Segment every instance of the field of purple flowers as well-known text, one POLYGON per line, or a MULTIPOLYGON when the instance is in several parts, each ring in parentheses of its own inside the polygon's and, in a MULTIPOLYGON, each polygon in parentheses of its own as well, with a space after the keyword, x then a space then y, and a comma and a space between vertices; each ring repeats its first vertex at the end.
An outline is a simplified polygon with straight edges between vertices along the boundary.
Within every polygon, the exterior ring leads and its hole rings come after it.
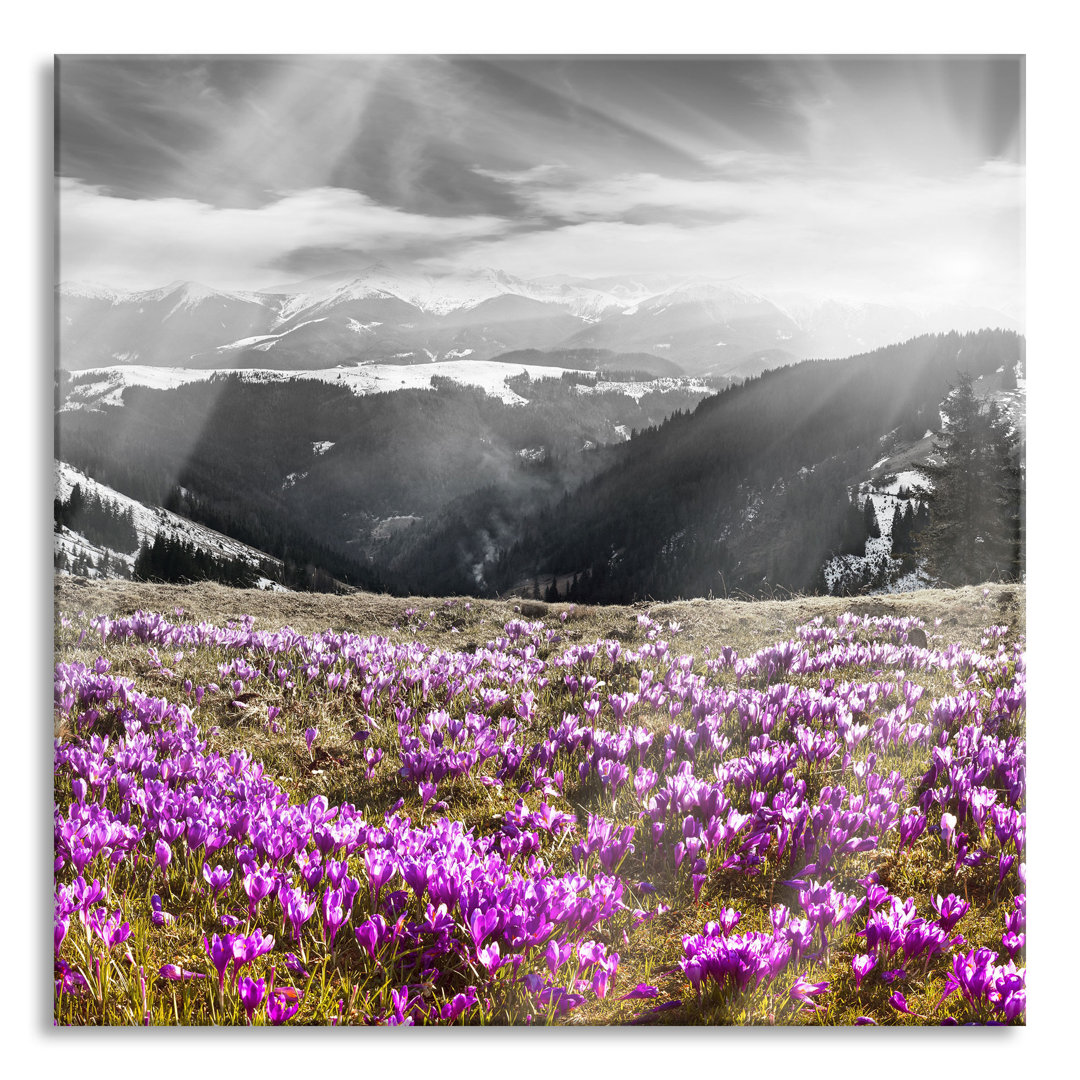
POLYGON ((807 622, 790 638, 741 655, 731 646, 684 653, 678 624, 640 613, 631 632, 581 641, 567 609, 539 621, 512 619, 492 639, 452 649, 425 643, 419 612, 390 636, 256 630, 252 619, 198 624, 177 611, 115 618, 63 613, 55 626, 55 1022, 62 1025, 224 1024, 942 1024, 1025 1023, 1025 643, 1007 626, 987 626, 977 649, 946 641, 916 618, 847 615, 807 622))

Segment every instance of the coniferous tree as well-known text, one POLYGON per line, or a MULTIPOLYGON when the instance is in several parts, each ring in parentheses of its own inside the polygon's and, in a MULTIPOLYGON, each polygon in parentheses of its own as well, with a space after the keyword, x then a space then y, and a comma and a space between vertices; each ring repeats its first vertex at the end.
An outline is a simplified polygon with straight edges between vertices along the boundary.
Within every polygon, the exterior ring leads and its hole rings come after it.
POLYGON ((1016 452, 1018 437, 995 402, 983 403, 975 395, 971 376, 963 373, 942 408, 947 422, 940 438, 934 444, 937 462, 925 468, 934 486, 930 496, 930 523, 920 535, 919 550, 925 557, 928 572, 940 583, 952 586, 977 583, 995 578, 1012 579, 1019 575, 1021 564, 1020 508, 1022 475, 1016 452))
POLYGON ((909 558, 914 552, 914 546, 916 526, 916 519, 912 504, 909 500, 901 511, 899 503, 894 512, 892 532, 892 555, 901 558, 909 558))
POLYGON ((865 535, 869 538, 879 539, 881 535, 880 527, 878 522, 872 495, 867 495, 864 507, 864 513, 865 535))
POLYGON ((862 555, 865 549, 866 532, 863 511, 858 507, 857 494, 848 500, 845 512, 841 519, 840 540, 837 551, 840 555, 862 555))

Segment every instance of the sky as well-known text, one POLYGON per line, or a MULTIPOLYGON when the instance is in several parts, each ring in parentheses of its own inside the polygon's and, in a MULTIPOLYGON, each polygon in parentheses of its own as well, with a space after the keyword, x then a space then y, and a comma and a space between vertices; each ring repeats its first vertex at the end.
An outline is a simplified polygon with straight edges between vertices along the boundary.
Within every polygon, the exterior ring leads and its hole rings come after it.
POLYGON ((227 289, 256 289, 381 262, 435 274, 491 266, 523 277, 673 274, 727 281, 771 295, 792 293, 928 307, 957 303, 996 308, 1022 320, 1024 309, 1024 64, 1016 56, 735 57, 482 57, 434 56, 59 57, 56 96, 60 279, 139 289, 187 279, 227 289))

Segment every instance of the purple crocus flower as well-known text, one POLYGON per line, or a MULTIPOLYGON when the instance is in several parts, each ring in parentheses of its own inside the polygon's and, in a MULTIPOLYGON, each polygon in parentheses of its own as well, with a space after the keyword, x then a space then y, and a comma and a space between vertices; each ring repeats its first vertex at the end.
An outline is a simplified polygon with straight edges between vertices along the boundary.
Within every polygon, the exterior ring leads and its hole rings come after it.
POLYGON ((812 983, 800 974, 789 991, 789 999, 802 1005, 808 1005, 816 1009, 822 1009, 824 1006, 811 1000, 812 996, 824 992, 829 987, 829 982, 812 983))
POLYGON ((201 979, 207 976, 203 973, 197 973, 185 970, 179 966, 174 964, 165 964, 160 967, 159 971, 159 975, 164 978, 171 980, 185 981, 193 979, 201 979))
POLYGON ((698 902, 701 890, 708 877, 706 874, 692 874, 692 881, 693 894, 695 903, 698 902))
POLYGON ((970 908, 968 902, 951 893, 944 901, 938 893, 930 903, 938 917, 938 921, 943 930, 949 932, 970 908))
POLYGON ((999 855, 999 886, 1004 880, 1016 859, 1015 855, 1008 855, 1003 852, 999 855))
POLYGON ((456 995, 440 1009, 439 1015, 441 1019, 448 1023, 453 1023, 468 1009, 478 1001, 476 987, 470 986, 464 992, 456 995))
POLYGON ((258 904, 268 895, 272 892, 276 884, 276 878, 273 872, 267 869, 253 867, 245 875, 242 882, 244 890, 249 899, 248 911, 249 917, 253 918, 258 904))
POLYGON ((553 977, 560 966, 568 960, 572 952, 572 943, 565 940, 558 941, 552 940, 545 949, 545 961, 553 977))
POLYGON ((223 991, 224 985, 225 972, 234 957, 233 947, 236 940, 235 935, 227 934, 220 936, 215 933, 211 939, 204 938, 204 946, 206 951, 219 975, 219 991, 223 991))
POLYGON ((70 920, 68 916, 55 915, 54 918, 54 952, 58 953, 62 942, 68 930, 70 920))
POLYGON ((391 989, 392 1014, 387 1020, 388 1026, 399 1026, 403 1025, 412 1026, 413 1022, 412 1017, 406 1017, 404 1011, 407 1005, 409 996, 408 986, 403 986, 400 990, 391 989))
POLYGON ((295 987, 279 987, 270 991, 267 997, 266 1009, 267 1015, 273 1025, 277 1026, 291 1019, 299 1009, 304 993, 295 987))
POLYGON ((477 949, 477 959, 485 968, 490 976, 494 975, 495 971, 507 961, 500 956, 500 949, 498 941, 493 941, 487 946, 477 949))
POLYGON ((110 949, 128 939, 131 935, 131 928, 126 921, 121 923, 121 912, 117 910, 104 926, 103 940, 110 949))
POLYGON ((55 992, 58 996, 62 994, 84 996, 89 990, 89 985, 82 974, 72 969, 61 959, 56 959, 55 968, 60 977, 55 980, 55 992))
POLYGON ((660 993, 657 988, 640 982, 635 988, 626 994, 621 996, 618 1000, 628 1000, 656 998, 660 993))
POLYGON ((294 939, 299 941, 302 927, 313 916, 316 906, 316 898, 299 888, 294 889, 288 886, 284 886, 279 890, 278 897, 284 913, 292 926, 294 939))
POLYGON ((742 918, 742 914, 738 911, 730 907, 726 907, 718 913, 718 921, 725 934, 730 934, 742 918))
POLYGON ((544 989, 539 996, 537 1001, 540 1005, 553 1007, 555 1016, 561 1016, 580 1005, 585 999, 583 995, 570 992, 564 988, 552 986, 544 989))
POLYGON ((889 997, 889 1003, 897 1010, 908 1015, 916 1016, 917 1014, 913 1013, 909 1007, 904 995, 901 991, 896 991, 889 997))
POLYGON ((286 953, 284 959, 285 967, 294 977, 306 979, 310 977, 310 973, 303 967, 303 965, 293 953, 286 953))
POLYGON ((955 815, 946 812, 941 815, 941 837, 945 844, 950 847, 954 846, 954 840, 957 823, 957 819, 955 815))
POLYGON ((888 889, 881 885, 876 883, 871 883, 867 888, 867 903, 870 910, 872 911, 888 897, 889 893, 888 889))
POLYGON ((310 757, 313 761, 313 756, 312 747, 314 742, 318 735, 318 727, 310 727, 305 730, 304 735, 310 757))
POLYGON ((618 954, 613 954, 598 966, 592 978, 592 988, 598 999, 606 996, 609 978, 617 970, 619 959, 618 954))
POLYGON ((856 985, 856 989, 859 989, 863 980, 876 964, 877 957, 865 954, 855 955, 852 961, 852 967, 855 977, 856 985))
POLYGON ((248 1025, 252 1024, 255 1011, 261 1003, 266 991, 265 979, 261 978, 256 980, 246 976, 240 979, 238 984, 239 994, 246 1013, 248 1025))
POLYGON ((1017 934, 1011 931, 1007 931, 1002 935, 1001 942, 1008 956, 1009 960, 1014 960, 1018 952, 1024 948, 1026 941, 1026 935, 1023 933, 1017 934))
POLYGON ((497 926, 499 919, 499 914, 497 908, 492 908, 485 912, 475 909, 469 915, 469 928, 475 947, 479 948, 484 940, 497 926))
POLYGON ((232 869, 227 871, 219 864, 211 871, 209 864, 204 861, 203 868, 203 877, 216 893, 222 892, 229 884, 233 875, 232 869))
POLYGON ((392 878, 396 870, 396 861, 393 853, 385 850, 368 848, 364 853, 364 859, 369 881, 369 885, 373 901, 377 902, 378 895, 383 885, 392 878))
POLYGON ((264 935, 261 929, 256 928, 249 936, 238 935, 233 937, 233 955, 234 977, 238 976, 240 968, 272 950, 274 943, 274 936, 264 935))
POLYGON ((683 1003, 681 999, 674 999, 653 1007, 640 1014, 628 1022, 630 1025, 634 1025, 648 1023, 658 1014, 680 1007, 683 1003))
POLYGON ((160 926, 172 924, 176 922, 176 917, 169 913, 163 911, 162 906, 162 902, 158 894, 153 894, 150 899, 151 907, 151 919, 154 924, 160 926))
POLYGON ((386 921, 382 915, 376 914, 354 927, 354 934, 360 946, 366 950, 373 959, 375 957, 387 935, 388 927, 386 921))
POLYGON ((918 808, 910 808, 902 817, 899 824, 900 842, 898 848, 902 849, 905 845, 913 845, 926 828, 926 815, 920 812, 918 808))
POLYGON ((158 839, 155 845, 155 862, 157 866, 164 873, 171 862, 172 856, 171 846, 163 839, 158 839))
POLYGON ((1026 988, 1021 988, 1014 991, 1004 1002, 1002 1008, 1007 1020, 1012 1021, 1026 1011, 1026 988))
POLYGON ((341 889, 327 889, 323 897, 324 937, 332 950, 336 935, 341 926, 349 919, 349 913, 343 908, 344 894, 341 889))

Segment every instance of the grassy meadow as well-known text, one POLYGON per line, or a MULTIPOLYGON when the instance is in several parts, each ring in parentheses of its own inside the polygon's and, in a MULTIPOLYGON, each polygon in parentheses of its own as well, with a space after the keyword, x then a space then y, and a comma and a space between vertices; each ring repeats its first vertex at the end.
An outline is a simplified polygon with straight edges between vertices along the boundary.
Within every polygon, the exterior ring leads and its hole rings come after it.
POLYGON ((596 608, 525 601, 262 593, 215 586, 156 586, 62 578, 55 583, 55 1020, 58 1025, 431 1024, 500 1025, 911 1025, 1025 1022, 1025 591, 1013 584, 853 599, 723 600, 596 608))

